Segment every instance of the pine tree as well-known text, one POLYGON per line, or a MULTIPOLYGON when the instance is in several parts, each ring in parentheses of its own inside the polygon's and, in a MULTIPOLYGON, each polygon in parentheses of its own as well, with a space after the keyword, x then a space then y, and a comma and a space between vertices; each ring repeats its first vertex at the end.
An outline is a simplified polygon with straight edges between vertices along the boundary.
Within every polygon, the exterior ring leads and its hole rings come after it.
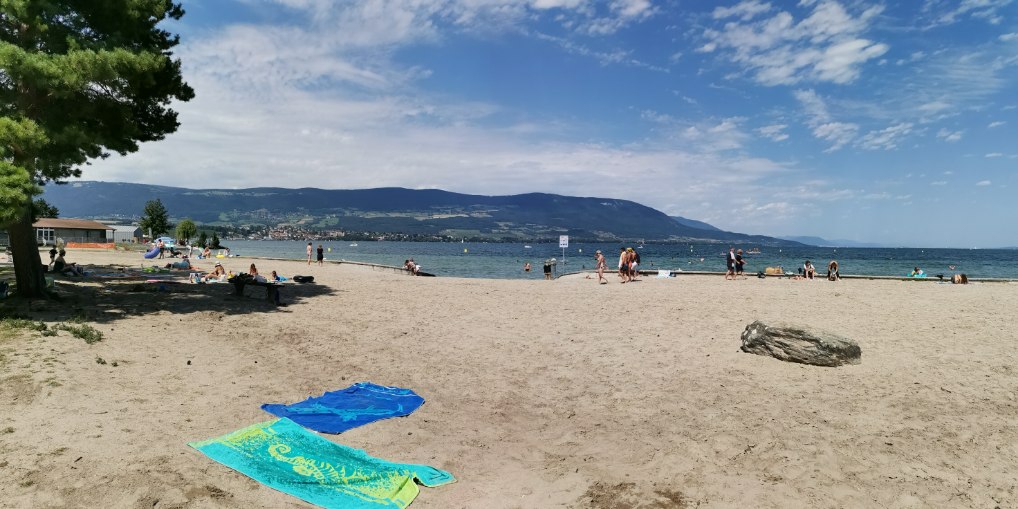
POLYGON ((32 200, 43 184, 81 175, 81 166, 115 152, 121 155, 136 151, 140 142, 160 140, 178 128, 177 113, 168 107, 171 100, 189 101, 195 93, 182 79, 179 60, 173 60, 171 50, 180 39, 157 26, 166 19, 178 19, 185 13, 180 5, 169 0, 0 0, 0 227, 7 228, 14 257, 18 293, 31 298, 44 294, 43 270, 32 225, 32 200))
POLYGON ((151 238, 155 238, 164 233, 168 233, 172 229, 172 225, 169 223, 167 211, 159 198, 146 202, 141 220, 140 219, 139 225, 142 229, 144 233, 150 235, 151 238))

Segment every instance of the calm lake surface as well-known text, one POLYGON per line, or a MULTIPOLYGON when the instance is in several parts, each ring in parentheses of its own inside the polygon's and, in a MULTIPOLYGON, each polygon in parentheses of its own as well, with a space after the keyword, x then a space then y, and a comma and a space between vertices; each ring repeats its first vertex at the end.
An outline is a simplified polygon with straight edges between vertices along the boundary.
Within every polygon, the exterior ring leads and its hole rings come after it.
MULTIPOLYGON (((564 251, 554 244, 490 243, 460 243, 361 241, 355 242, 322 242, 327 260, 344 260, 398 266, 411 257, 427 272, 440 276, 486 278, 541 279, 544 259, 557 258, 556 272, 562 273, 594 268, 594 252, 599 249, 605 254, 610 269, 617 266, 620 243, 592 243, 572 244, 564 251), (530 274, 522 271, 525 261, 534 265, 530 274)), ((975 278, 1018 278, 1018 250, 885 248, 774 248, 760 247, 760 254, 746 255, 746 273, 755 273, 769 266, 782 266, 786 272, 795 272, 808 258, 822 275, 829 260, 838 260, 843 275, 907 276, 916 265, 929 275, 963 273, 975 278)), ((724 271, 728 244, 647 244, 639 248, 643 269, 661 269, 691 271, 724 271)), ((235 255, 299 259, 306 259, 306 241, 251 241, 232 240, 224 242, 235 255)), ((746 250, 756 246, 735 246, 746 250)))

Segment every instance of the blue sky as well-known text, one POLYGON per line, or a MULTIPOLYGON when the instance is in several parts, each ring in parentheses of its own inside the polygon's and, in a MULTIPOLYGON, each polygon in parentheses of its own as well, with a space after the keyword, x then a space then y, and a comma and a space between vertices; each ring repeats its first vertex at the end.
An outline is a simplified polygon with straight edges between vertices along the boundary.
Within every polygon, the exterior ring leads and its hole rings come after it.
POLYGON ((178 106, 182 128, 162 142, 144 145, 138 153, 97 162, 85 170, 85 179, 139 182, 201 188, 278 187, 363 188, 397 186, 493 195, 538 192, 631 199, 668 213, 703 220, 727 230, 770 235, 810 235, 911 246, 986 247, 1018 245, 1018 209, 1011 197, 1018 188, 1018 4, 1010 0, 823 1, 561 0, 185 0, 186 17, 165 27, 182 35, 178 55, 197 99, 178 106))

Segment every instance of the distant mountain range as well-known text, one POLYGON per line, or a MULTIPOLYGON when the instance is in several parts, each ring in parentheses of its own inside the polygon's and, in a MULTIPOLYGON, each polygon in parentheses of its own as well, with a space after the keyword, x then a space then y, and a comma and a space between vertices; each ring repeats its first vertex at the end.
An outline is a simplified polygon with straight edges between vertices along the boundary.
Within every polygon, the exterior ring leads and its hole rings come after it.
POLYGON ((413 234, 487 239, 504 241, 557 239, 559 235, 570 235, 575 240, 710 241, 772 246, 799 245, 796 241, 722 231, 708 224, 683 218, 672 218, 652 208, 627 200, 575 197, 538 193, 504 196, 469 195, 438 190, 414 190, 399 188, 343 190, 264 188, 199 190, 142 184, 83 181, 60 185, 47 185, 43 198, 60 209, 61 216, 126 221, 139 219, 147 200, 160 199, 174 220, 189 218, 199 223, 217 226, 263 226, 294 225, 311 229, 413 234))
POLYGON ((680 216, 669 216, 674 220, 680 224, 694 228, 702 230, 713 231, 723 231, 716 227, 705 222, 700 221, 692 219, 685 218, 680 216))

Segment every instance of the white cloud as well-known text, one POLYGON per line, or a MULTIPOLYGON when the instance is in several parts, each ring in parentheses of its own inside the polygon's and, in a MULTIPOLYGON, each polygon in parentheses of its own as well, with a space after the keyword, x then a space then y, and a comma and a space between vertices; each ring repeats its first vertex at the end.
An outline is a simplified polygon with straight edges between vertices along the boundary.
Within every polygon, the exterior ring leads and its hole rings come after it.
POLYGON ((989 124, 988 125, 987 127, 991 129, 1005 125, 1008 122, 1004 121, 994 121, 989 124))
POLYGON ((825 141, 830 144, 826 152, 836 151, 853 141, 859 129, 858 124, 843 122, 833 121, 825 102, 813 89, 808 90, 798 90, 794 92, 794 96, 801 104, 807 117, 806 123, 812 130, 813 135, 817 138, 825 141))
POLYGON ((989 180, 983 180, 978 182, 974 185, 979 186, 987 186, 991 185, 991 181, 989 180))
POLYGON ((896 148, 901 139, 911 133, 913 124, 905 122, 903 122, 878 131, 871 131, 865 135, 859 140, 858 145, 862 148, 868 150, 877 150, 879 149, 888 150, 896 148))
POLYGON ((932 186, 943 186, 947 185, 948 182, 946 181, 934 181, 929 184, 932 186))
POLYGON ((998 37, 1002 41, 1008 42, 1018 40, 1018 33, 1007 33, 1009 34, 1004 34, 998 37))
POLYGON ((789 139, 789 135, 783 131, 788 127, 786 124, 776 124, 772 125, 766 126, 757 129, 756 131, 761 135, 773 141, 778 142, 789 139))
POLYGON ((731 17, 739 17, 742 21, 747 21, 759 15, 771 10, 771 3, 763 3, 757 0, 746 0, 731 7, 716 7, 713 12, 713 19, 723 19, 731 17))
POLYGON ((852 141, 855 137, 859 128, 858 124, 837 122, 831 122, 829 123, 821 124, 814 127, 813 132, 816 137, 829 142, 831 145, 825 152, 831 152, 836 151, 852 141))
POLYGON ((992 24, 999 24, 1003 19, 999 12, 1010 4, 1013 0, 963 0, 955 8, 941 16, 937 21, 938 24, 949 24, 957 22, 961 18, 968 15, 974 18, 983 19, 992 24))
POLYGON ((936 136, 948 142, 956 142, 961 140, 963 136, 963 131, 955 131, 953 132, 943 128, 941 128, 938 132, 936 136))
POLYGON ((995 152, 992 153, 988 153, 984 156, 987 158, 999 158, 1004 156, 1005 155, 1003 153, 995 152))
MULTIPOLYGON (((790 12, 781 11, 768 18, 754 19, 756 15, 766 11, 754 11, 755 15, 728 22, 718 29, 709 28, 702 33, 706 41, 700 48, 701 52, 723 51, 723 56, 753 72, 756 81, 767 86, 795 84, 804 81, 831 82, 841 84, 850 83, 859 76, 863 64, 886 53, 890 46, 860 37, 868 28, 873 19, 883 11, 879 6, 870 7, 853 16, 838 1, 826 0, 801 5, 813 7, 811 15, 797 22, 790 12)), ((744 11, 732 11, 743 4, 734 7, 715 9, 715 19, 728 18, 744 11)))

